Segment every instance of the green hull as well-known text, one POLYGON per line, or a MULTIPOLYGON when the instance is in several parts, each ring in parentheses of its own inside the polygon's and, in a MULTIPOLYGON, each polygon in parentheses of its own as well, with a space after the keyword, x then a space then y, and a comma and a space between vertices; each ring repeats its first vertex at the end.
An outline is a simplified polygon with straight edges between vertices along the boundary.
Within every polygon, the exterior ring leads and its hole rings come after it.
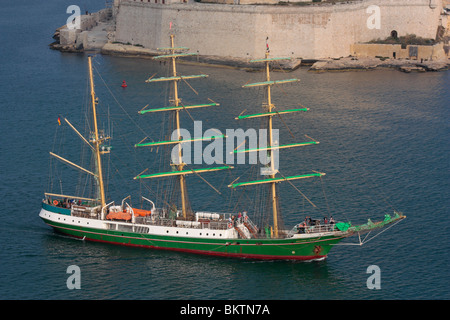
POLYGON ((84 227, 57 222, 42 218, 46 224, 54 228, 55 231, 70 236, 90 241, 109 243, 117 245, 140 247, 165 250, 169 250, 216 256, 232 257, 275 260, 279 259, 286 260, 312 260, 325 258, 332 246, 340 241, 344 237, 338 237, 332 236, 303 239, 211 239, 155 235, 84 227))

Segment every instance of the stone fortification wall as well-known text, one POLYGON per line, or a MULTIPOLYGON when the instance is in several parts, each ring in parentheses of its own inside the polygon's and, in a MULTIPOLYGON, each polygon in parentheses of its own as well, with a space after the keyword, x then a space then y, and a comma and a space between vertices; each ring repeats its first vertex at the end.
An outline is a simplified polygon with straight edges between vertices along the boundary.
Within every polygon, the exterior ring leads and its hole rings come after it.
POLYGON ((278 56, 289 56, 306 59, 319 59, 352 55, 352 44, 360 42, 364 42, 379 38, 387 38, 394 29, 399 36, 411 34, 426 38, 435 38, 442 8, 442 0, 363 0, 332 4, 308 5, 238 5, 210 4, 191 2, 185 3, 157 4, 131 0, 116 2, 116 7, 115 11, 116 25, 115 41, 143 46, 149 49, 167 46, 169 41, 169 23, 172 22, 172 30, 176 35, 176 44, 188 46, 192 52, 197 52, 201 55, 237 58, 259 58, 263 56, 268 36, 272 54, 278 56), (379 6, 379 28, 368 28, 368 21, 376 12, 367 10, 372 5, 379 6))
POLYGON ((352 47, 354 52, 352 53, 357 57, 382 57, 398 59, 409 59, 433 61, 438 60, 442 60, 447 58, 445 52, 443 43, 439 43, 435 45, 409 45, 404 48, 399 44, 354 44, 352 47))
MULTIPOLYGON (((55 43, 51 44, 52 48, 64 51, 91 50, 97 50, 102 48, 108 39, 108 29, 105 25, 105 22, 112 22, 112 9, 104 9, 97 12, 80 16, 80 29, 68 29, 66 25, 58 28, 53 37, 56 41, 55 43), (101 24, 100 29, 96 28, 101 24)), ((110 32, 112 32, 114 28, 110 27, 110 32)))

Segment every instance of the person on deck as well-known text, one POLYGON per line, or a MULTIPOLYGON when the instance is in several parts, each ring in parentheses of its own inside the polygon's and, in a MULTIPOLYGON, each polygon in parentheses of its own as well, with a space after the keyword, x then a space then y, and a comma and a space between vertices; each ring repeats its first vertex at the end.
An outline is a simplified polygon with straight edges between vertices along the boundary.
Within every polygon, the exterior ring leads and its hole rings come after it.
POLYGON ((307 222, 304 222, 300 223, 297 229, 299 234, 301 234, 305 233, 306 223, 307 222))

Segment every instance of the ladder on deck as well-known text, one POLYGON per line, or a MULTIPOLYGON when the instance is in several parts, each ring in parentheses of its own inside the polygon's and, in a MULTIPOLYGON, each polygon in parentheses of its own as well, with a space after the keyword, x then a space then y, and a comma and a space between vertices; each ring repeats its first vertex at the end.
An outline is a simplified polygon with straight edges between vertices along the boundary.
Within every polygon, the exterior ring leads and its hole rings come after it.
POLYGON ((248 235, 241 229, 242 226, 246 227, 242 224, 238 226, 236 226, 234 227, 236 231, 237 231, 241 238, 246 239, 248 239, 252 237, 248 235))
POLYGON ((256 237, 257 233, 257 231, 254 225, 249 224, 248 222, 244 222, 245 227, 247 228, 254 237, 256 237))

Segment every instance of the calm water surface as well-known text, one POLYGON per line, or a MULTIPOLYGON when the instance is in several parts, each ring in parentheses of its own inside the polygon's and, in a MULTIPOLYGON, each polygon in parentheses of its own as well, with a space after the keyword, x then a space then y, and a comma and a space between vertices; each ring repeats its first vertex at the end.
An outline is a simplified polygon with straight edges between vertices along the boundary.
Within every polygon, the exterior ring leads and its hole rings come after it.
MULTIPOLYGON (((323 200, 321 184, 305 182, 300 187, 318 206, 342 220, 364 223, 368 217, 379 218, 395 209, 407 214, 407 219, 363 246, 336 246, 325 261, 306 263, 280 262, 261 262, 216 258, 88 243, 57 235, 39 219, 40 202, 47 185, 49 156, 59 114, 66 116, 75 123, 79 123, 86 90, 86 56, 56 52, 48 49, 52 34, 67 18, 66 9, 73 1, 52 1, 41 3, 22 1, 1 5, 0 24, 7 32, 2 42, 0 66, 1 148, 1 185, 2 202, 0 299, 284 299, 288 300, 319 299, 449 299, 449 236, 450 127, 449 94, 450 72, 411 74, 389 71, 330 73, 316 74, 300 69, 286 76, 301 78, 300 86, 284 86, 276 95, 276 102, 280 109, 297 107, 299 103, 310 108, 310 112, 283 118, 297 140, 303 141, 305 133, 321 142, 317 147, 293 149, 280 155, 280 167, 286 175, 318 170, 326 172, 325 185, 327 200, 323 200), (66 268, 78 264, 82 273, 82 290, 68 290, 66 268), (381 290, 368 290, 366 268, 375 264, 381 268, 381 290)), ((97 75, 97 90, 105 110, 109 107, 115 126, 114 148, 125 165, 119 163, 122 188, 110 188, 115 201, 140 188, 131 178, 147 167, 139 167, 153 155, 148 150, 133 156, 127 150, 147 134, 156 139, 159 133, 159 119, 138 117, 137 111, 147 104, 157 107, 164 103, 164 91, 144 83, 149 76, 162 70, 162 66, 149 60, 96 56, 94 64, 120 105, 115 102, 97 75), (126 91, 119 87, 123 78, 129 83, 126 91), (140 129, 132 129, 136 123, 140 129)), ((260 79, 261 74, 227 69, 182 65, 179 70, 185 74, 208 73, 210 80, 191 83, 199 93, 198 97, 188 89, 187 100, 198 101, 200 96, 220 102, 220 107, 191 113, 196 120, 203 120, 203 129, 259 127, 259 122, 237 122, 233 118, 247 108, 247 113, 257 112, 260 91, 240 88, 246 82, 260 79)), ((221 197, 200 181, 190 188, 191 204, 198 210, 221 207, 226 211, 232 207, 226 185, 246 170, 239 167, 230 181, 218 176, 211 177, 225 193, 221 197)), ((304 199, 289 186, 282 186, 281 200, 285 225, 293 225, 305 216, 304 199)), ((278 122, 283 144, 293 141, 283 123, 278 122)), ((91 11, 102 9, 103 1, 79 5, 91 11)), ((285 74, 278 73, 274 77, 284 78, 285 74)))

